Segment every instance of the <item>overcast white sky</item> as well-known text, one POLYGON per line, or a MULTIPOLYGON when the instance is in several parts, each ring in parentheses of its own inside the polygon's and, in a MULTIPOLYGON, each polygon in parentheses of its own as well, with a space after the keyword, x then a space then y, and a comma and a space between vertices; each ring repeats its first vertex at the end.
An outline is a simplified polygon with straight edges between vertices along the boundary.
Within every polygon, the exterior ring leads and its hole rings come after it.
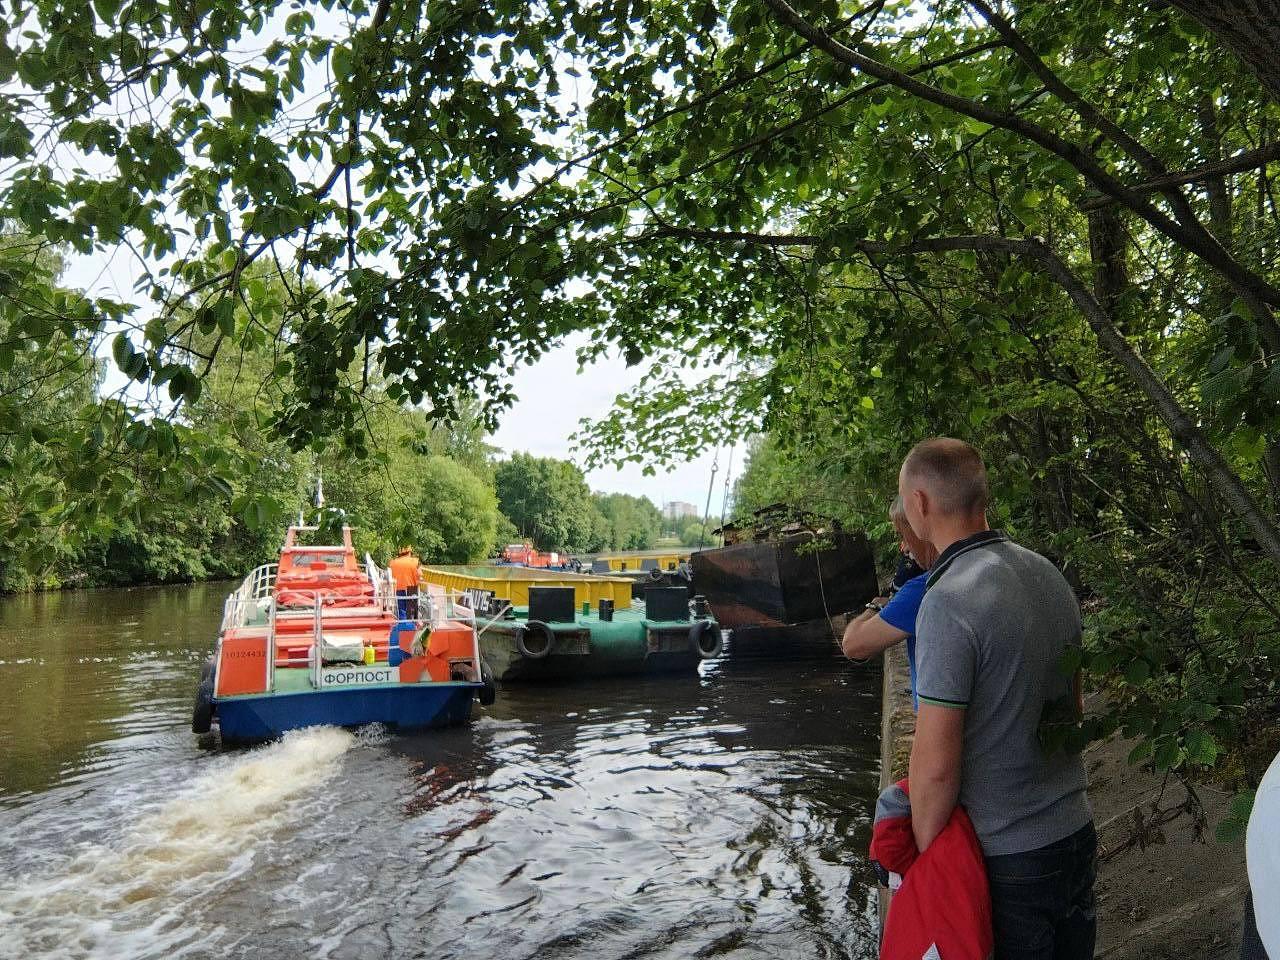
MULTIPOLYGON (((628 369, 621 357, 603 359, 579 374, 573 341, 544 355, 535 365, 521 370, 513 380, 519 400, 506 417, 491 442, 509 451, 525 451, 536 455, 571 459, 571 447, 582 418, 603 416, 612 405, 616 396, 636 386, 643 372, 642 366, 628 369)), ((710 451, 697 459, 651 477, 643 474, 641 464, 627 464, 622 469, 604 468, 587 473, 587 481, 593 490, 648 496, 657 505, 676 499, 696 504, 700 513, 704 510, 715 451, 710 451)), ((728 438, 720 453, 711 506, 712 514, 720 514, 732 438, 728 438)), ((741 443, 733 456, 733 476, 740 471, 743 450, 741 443)))

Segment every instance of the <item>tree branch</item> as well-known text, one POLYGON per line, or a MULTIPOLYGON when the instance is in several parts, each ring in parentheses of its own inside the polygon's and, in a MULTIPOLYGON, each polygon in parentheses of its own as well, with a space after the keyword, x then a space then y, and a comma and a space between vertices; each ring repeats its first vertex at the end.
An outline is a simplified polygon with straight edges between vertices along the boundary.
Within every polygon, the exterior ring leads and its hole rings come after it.
POLYGON ((1079 146, 1022 117, 1011 115, 972 100, 949 93, 854 51, 808 22, 785 0, 765 0, 783 22, 835 59, 926 101, 1021 136, 1069 163, 1096 189, 1132 210, 1159 232, 1188 250, 1236 284, 1271 305, 1280 305, 1280 290, 1236 261, 1212 236, 1177 222, 1103 169, 1096 159, 1079 146))
MULTIPOLYGON (((661 111, 651 119, 638 125, 620 136, 585 153, 564 161, 549 175, 516 200, 501 217, 499 222, 505 221, 530 200, 569 171, 627 143, 652 128, 676 115, 694 110, 708 103, 730 90, 770 73, 808 51, 813 45, 807 41, 795 49, 779 56, 754 70, 742 75, 730 77, 709 91, 686 103, 661 111)), ((837 24, 833 34, 839 34, 869 12, 873 18, 860 33, 865 32, 883 7, 885 0, 874 0, 837 24)))
POLYGON ((1049 91, 1071 107, 1084 120, 1126 152, 1146 170, 1150 178, 1167 172, 1161 162, 1140 143, 1061 79, 1035 52, 1014 26, 983 0, 966 0, 1001 37, 1009 47, 1029 68, 1049 91))
MULTIPOLYGON (((874 80, 849 91, 826 104, 737 145, 700 163, 684 174, 669 177, 634 193, 644 195, 669 188, 718 165, 766 144, 794 130, 807 125, 844 106, 858 97, 890 85, 886 81, 874 80)), ((961 50, 941 58, 917 65, 909 71, 910 75, 918 75, 1002 46, 999 41, 992 41, 961 50)), ((632 194, 610 200, 583 211, 575 209, 548 227, 540 229, 539 236, 554 233, 567 223, 577 219, 585 219, 632 201, 632 194)))
MULTIPOLYGON (((1147 194, 1171 185, 1184 185, 1259 168, 1280 160, 1280 142, 1274 142, 1187 170, 1169 173, 1130 187, 1134 193, 1147 194)), ((1086 212, 1113 204, 1115 199, 1105 196, 1099 196, 1080 203, 1080 209, 1086 212)))
MULTIPOLYGON (((1135 348, 1124 337, 1109 314, 1072 270, 1048 245, 1038 238, 1016 239, 984 234, 925 238, 898 244, 866 240, 839 240, 839 246, 873 256, 887 256, 964 251, 1001 252, 1036 261, 1079 309, 1105 351, 1124 369, 1147 397, 1175 440, 1187 450, 1193 463, 1203 472, 1216 491, 1257 538, 1260 545, 1273 560, 1280 564, 1280 527, 1265 514, 1233 469, 1135 348)), ((773 235, 680 228, 670 228, 636 238, 669 236, 706 241, 744 242, 768 246, 812 246, 821 240, 809 235, 773 235)))

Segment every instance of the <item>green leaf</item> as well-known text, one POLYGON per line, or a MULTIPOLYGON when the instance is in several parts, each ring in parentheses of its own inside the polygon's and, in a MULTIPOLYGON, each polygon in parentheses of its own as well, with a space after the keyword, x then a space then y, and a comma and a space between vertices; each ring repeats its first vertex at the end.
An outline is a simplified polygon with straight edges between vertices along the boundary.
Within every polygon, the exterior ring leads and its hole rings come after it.
POLYGON ((233 490, 229 482, 223 477, 216 475, 209 475, 206 479, 206 485, 229 501, 233 496, 233 490))
POLYGON ((1162 772, 1173 768, 1178 762, 1181 756, 1181 749, 1176 739, 1166 737, 1160 740, 1154 750, 1153 761, 1157 770, 1162 772))
POLYGON ((153 345, 158 347, 165 342, 167 335, 166 325, 163 317, 157 316, 147 322, 145 329, 145 336, 153 345))
POLYGON ((150 441, 151 434, 147 424, 139 422, 134 422, 127 428, 124 435, 125 443, 134 450, 144 450, 150 441))
POLYGON ((1212 766, 1216 761, 1220 750, 1215 740, 1208 732, 1201 730, 1193 730, 1186 736, 1185 747, 1188 762, 1205 766, 1212 766))
POLYGON ((341 81, 346 80, 351 74, 352 66, 351 51, 343 45, 334 46, 332 54, 332 71, 335 79, 341 81))
POLYGON ((121 332, 115 337, 112 344, 112 354, 117 367, 125 371, 134 353, 134 348, 127 334, 121 332))
POLYGON ((1215 837, 1218 842, 1224 844, 1236 843, 1244 838, 1255 799, 1255 790, 1245 790, 1238 793, 1233 797, 1228 814, 1215 828, 1215 837))
POLYGON ((1220 714, 1220 709, 1216 706, 1211 704, 1200 702, 1193 702, 1188 705, 1187 714, 1191 718, 1202 722, 1212 720, 1220 714))
POLYGON ((1225 845, 1237 843, 1245 838, 1247 830, 1247 821, 1242 821, 1228 817, 1220 821, 1215 828, 1215 840, 1219 843, 1225 845))
POLYGON ((1127 666, 1125 672, 1125 678, 1130 684, 1137 685, 1144 683, 1150 676, 1150 665, 1146 660, 1140 659, 1136 659, 1127 666))

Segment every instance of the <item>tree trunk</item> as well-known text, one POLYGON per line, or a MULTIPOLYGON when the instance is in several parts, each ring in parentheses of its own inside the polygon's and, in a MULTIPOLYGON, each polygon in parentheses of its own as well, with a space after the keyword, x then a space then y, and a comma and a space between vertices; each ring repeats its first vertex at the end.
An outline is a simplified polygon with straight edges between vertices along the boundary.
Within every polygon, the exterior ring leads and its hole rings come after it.
POLYGON ((1127 341, 1097 301, 1057 255, 1038 241, 1022 241, 1024 251, 1039 260, 1081 310, 1105 351, 1125 369, 1151 401, 1175 440, 1186 450, 1191 460, 1223 499, 1256 537, 1262 549, 1276 562, 1280 564, 1280 526, 1263 510, 1236 473, 1143 358, 1127 341))
MULTIPOLYGON (((1204 178, 1203 183, 1209 202, 1210 226, 1218 241, 1229 251, 1233 249, 1232 211, 1232 199, 1225 175, 1217 173, 1204 178)), ((1203 139, 1204 151, 1213 162, 1223 160, 1220 129, 1217 120, 1217 110, 1211 98, 1206 93, 1201 99, 1198 110, 1203 139)))
POLYGON ((1120 330, 1124 332, 1128 326, 1121 314, 1119 301, 1129 284, 1126 255, 1126 239, 1119 211, 1114 206, 1091 211, 1088 215, 1088 232, 1093 274, 1094 293, 1102 307, 1115 319, 1120 330))
POLYGON ((1039 262, 1081 311, 1105 352, 1123 368, 1148 398, 1176 441, 1222 499, 1257 539, 1261 549, 1274 561, 1280 565, 1280 527, 1271 515, 1265 512, 1238 475, 1143 357, 1126 339, 1096 297, 1057 254, 1040 240, 970 236, 930 238, 900 247, 879 243, 863 243, 863 250, 879 254, 934 251, 973 250, 1000 250, 1028 257, 1039 262))

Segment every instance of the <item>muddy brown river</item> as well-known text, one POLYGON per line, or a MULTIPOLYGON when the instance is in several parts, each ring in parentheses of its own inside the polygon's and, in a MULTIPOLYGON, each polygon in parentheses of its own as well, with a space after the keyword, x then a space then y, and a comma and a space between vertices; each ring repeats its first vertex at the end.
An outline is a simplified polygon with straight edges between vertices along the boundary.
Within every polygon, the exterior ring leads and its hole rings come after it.
POLYGON ((226 585, 87 591, 0 600, 0 958, 489 958, 874 958, 875 901, 865 857, 878 774, 879 675, 836 660, 704 664, 700 675, 505 688, 467 727, 412 736, 319 727, 249 751, 202 750, 188 730, 190 703, 200 664, 212 645, 226 585))

